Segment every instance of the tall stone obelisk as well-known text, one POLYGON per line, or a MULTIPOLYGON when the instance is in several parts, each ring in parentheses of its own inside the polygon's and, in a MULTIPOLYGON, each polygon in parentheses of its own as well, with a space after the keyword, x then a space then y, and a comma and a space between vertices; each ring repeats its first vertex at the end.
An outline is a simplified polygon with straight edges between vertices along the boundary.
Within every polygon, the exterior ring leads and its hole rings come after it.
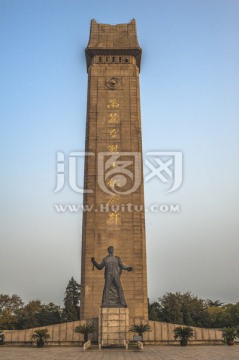
POLYGON ((117 255, 134 268, 130 273, 122 272, 121 281, 130 317, 135 318, 147 319, 148 315, 146 255, 143 176, 142 165, 142 149, 141 130, 139 77, 141 57, 142 52, 137 39, 135 19, 127 24, 110 25, 99 24, 93 19, 91 25, 90 38, 86 51, 86 56, 88 76, 88 88, 86 142, 85 174, 84 185, 86 192, 84 196, 84 205, 88 205, 89 209, 83 216, 81 283, 82 287, 81 302, 81 319, 98 317, 104 285, 104 275, 102 271, 92 271, 91 256, 98 261, 105 257, 108 246, 113 246, 117 255))

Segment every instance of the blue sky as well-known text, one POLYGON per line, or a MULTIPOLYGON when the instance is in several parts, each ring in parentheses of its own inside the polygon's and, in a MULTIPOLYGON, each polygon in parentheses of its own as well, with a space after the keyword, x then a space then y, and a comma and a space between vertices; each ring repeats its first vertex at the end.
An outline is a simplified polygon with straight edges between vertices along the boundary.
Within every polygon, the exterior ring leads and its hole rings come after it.
MULTIPOLYGON (((58 214, 53 205, 61 203, 82 203, 82 198, 67 186, 59 193, 54 193, 56 182, 56 152, 61 151, 66 155, 75 150, 84 151, 86 107, 87 77, 84 50, 88 43, 91 18, 107 24, 127 23, 134 17, 137 23, 138 40, 143 51, 140 79, 141 87, 141 108, 144 152, 177 150, 183 152, 183 183, 179 190, 169 194, 165 186, 156 179, 145 184, 145 196, 146 206, 156 202, 160 204, 180 204, 179 214, 146 213, 149 298, 155 300, 167 291, 190 291, 202 297, 234 302, 239 300, 239 290, 234 280, 239 270, 238 254, 239 250, 238 233, 238 185, 239 177, 238 154, 239 107, 238 103, 239 87, 238 65, 239 61, 239 2, 235 0, 170 0, 126 1, 44 0, 0 0, 0 34, 1 40, 0 77, 1 104, 0 109, 1 163, 0 291, 4 293, 17 293, 27 300, 39 298, 46 302, 61 303, 68 280, 73 276, 80 282, 81 214, 58 214)), ((83 183, 83 169, 81 165, 78 176, 79 183, 83 183)))

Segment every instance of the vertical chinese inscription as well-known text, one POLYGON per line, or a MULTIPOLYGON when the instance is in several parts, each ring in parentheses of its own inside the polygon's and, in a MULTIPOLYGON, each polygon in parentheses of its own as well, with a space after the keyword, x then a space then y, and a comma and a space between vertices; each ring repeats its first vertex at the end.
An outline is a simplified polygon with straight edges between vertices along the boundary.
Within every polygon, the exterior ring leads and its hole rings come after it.
MULTIPOLYGON (((120 152, 119 145, 114 141, 118 139, 117 135, 120 136, 120 112, 114 113, 107 111, 106 115, 108 128, 109 140, 109 144, 106 149, 111 153, 116 153, 120 152), (113 128, 112 129, 111 124, 113 124, 113 128)), ((106 217, 106 224, 109 226, 116 226, 116 229, 119 230, 118 226, 121 222, 120 213, 117 206, 116 210, 112 205, 118 203, 116 204, 120 204, 120 196, 112 196, 109 204, 106 197, 106 205, 110 205, 108 213, 106 217)), ((109 99, 106 107, 108 111, 112 111, 112 109, 120 108, 120 104, 117 99, 109 99)), ((115 180, 114 184, 112 184, 113 178, 109 179, 109 185, 112 190, 115 188, 113 187, 119 185, 119 180, 115 180), (115 185, 111 187, 110 185, 115 185)), ((111 167, 117 171, 117 167, 116 162, 112 159, 111 167)))

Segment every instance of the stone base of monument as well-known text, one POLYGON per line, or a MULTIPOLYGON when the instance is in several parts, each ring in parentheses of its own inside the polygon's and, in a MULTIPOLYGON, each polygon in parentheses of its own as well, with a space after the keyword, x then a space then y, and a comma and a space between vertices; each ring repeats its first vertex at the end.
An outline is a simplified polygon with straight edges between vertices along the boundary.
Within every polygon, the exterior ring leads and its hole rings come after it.
POLYGON ((129 327, 129 312, 128 308, 100 308, 99 315, 99 326, 98 330, 99 330, 98 338, 99 348, 104 347, 112 347, 123 346, 127 348, 127 343, 129 327))

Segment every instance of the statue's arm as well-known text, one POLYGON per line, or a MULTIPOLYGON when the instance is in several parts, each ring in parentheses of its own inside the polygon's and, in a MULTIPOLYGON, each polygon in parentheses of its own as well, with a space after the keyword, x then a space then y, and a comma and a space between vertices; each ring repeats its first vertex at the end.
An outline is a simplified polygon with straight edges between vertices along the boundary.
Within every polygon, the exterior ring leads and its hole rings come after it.
POLYGON ((99 265, 93 256, 91 259, 91 261, 95 267, 99 270, 103 269, 105 265, 104 261, 102 261, 99 265))
POLYGON ((120 258, 118 256, 119 263, 119 267, 123 270, 127 270, 128 272, 133 270, 133 268, 129 266, 123 265, 123 264, 120 258))

